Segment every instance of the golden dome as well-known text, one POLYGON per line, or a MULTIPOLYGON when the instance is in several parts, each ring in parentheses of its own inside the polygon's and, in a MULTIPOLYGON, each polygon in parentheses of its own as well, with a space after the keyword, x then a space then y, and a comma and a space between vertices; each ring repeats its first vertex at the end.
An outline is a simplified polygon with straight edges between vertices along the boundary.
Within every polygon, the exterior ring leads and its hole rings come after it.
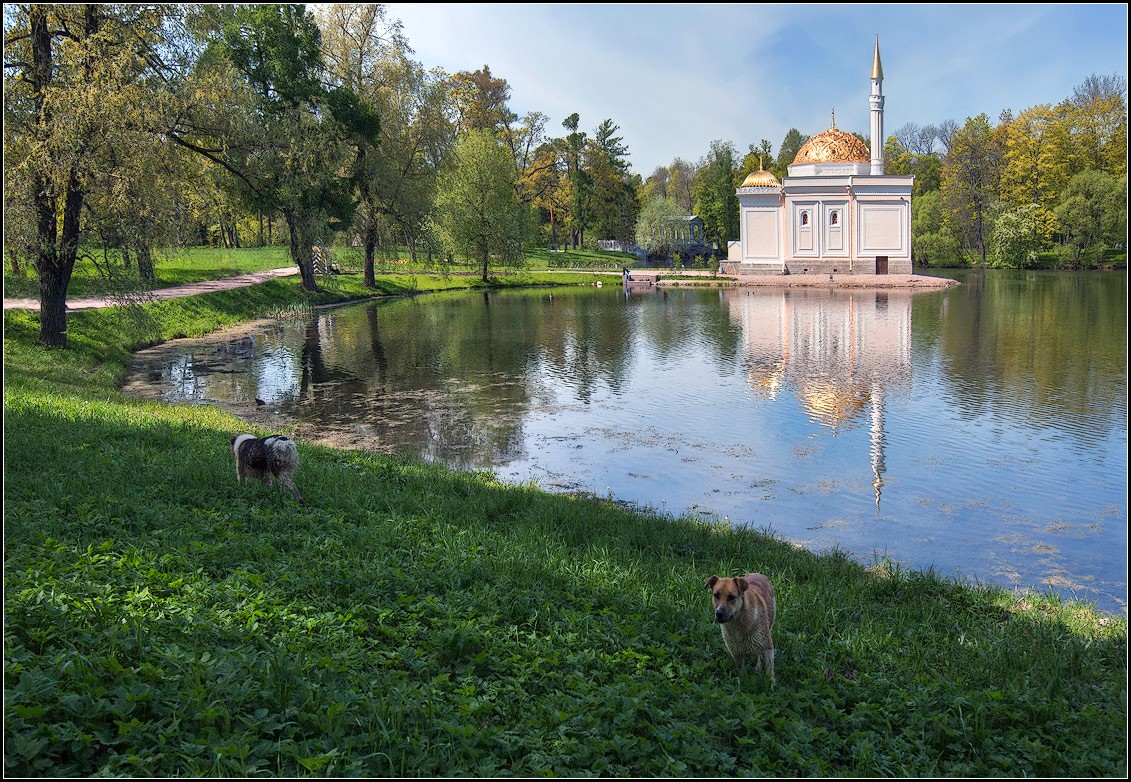
POLYGON ((872 155, 867 145, 855 135, 833 127, 809 139, 801 148, 793 161, 793 165, 816 163, 842 163, 846 162, 869 163, 872 155))
POLYGON ((771 171, 760 170, 755 172, 751 172, 742 182, 741 187, 781 187, 780 183, 771 171))

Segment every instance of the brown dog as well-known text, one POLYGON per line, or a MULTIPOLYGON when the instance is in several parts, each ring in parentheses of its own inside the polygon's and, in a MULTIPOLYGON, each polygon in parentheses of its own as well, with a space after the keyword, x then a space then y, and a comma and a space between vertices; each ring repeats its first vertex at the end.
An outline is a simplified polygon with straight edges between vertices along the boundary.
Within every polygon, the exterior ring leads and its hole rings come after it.
POLYGON ((298 465, 297 449, 293 441, 286 437, 279 435, 257 438, 249 434, 240 434, 231 438, 232 449, 236 459, 238 481, 243 484, 248 477, 258 479, 268 486, 275 480, 279 486, 288 488, 300 504, 305 504, 293 482, 292 476, 298 465))
POLYGON ((776 600, 772 583, 764 574, 751 573, 743 577, 732 578, 713 576, 707 579, 706 586, 712 593, 716 621, 719 623, 725 645, 740 673, 747 657, 755 657, 755 671, 763 667, 774 683, 774 650, 771 632, 776 613, 776 600))

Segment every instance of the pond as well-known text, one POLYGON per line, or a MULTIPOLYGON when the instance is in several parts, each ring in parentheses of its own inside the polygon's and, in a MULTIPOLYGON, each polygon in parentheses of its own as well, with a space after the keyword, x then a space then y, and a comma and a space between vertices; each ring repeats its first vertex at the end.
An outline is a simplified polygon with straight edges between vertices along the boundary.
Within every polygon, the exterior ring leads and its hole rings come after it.
POLYGON ((549 491, 590 493, 673 515, 689 513, 768 531, 816 551, 840 548, 866 564, 881 558, 959 579, 1046 591, 1096 603, 1103 610, 1126 613, 1127 377, 1125 273, 948 272, 964 284, 945 290, 774 288, 666 288, 640 293, 616 287, 446 293, 346 306, 303 317, 265 321, 198 340, 179 340, 138 353, 128 392, 172 402, 216 404, 262 426, 313 441, 413 455, 460 469, 489 469, 506 482, 535 484, 549 491))

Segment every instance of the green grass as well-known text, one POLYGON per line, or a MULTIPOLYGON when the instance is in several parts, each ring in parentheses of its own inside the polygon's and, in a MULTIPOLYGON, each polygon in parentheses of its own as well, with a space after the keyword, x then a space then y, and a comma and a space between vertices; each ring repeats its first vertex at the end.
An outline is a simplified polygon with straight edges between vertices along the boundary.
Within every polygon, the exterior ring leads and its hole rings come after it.
MULTIPOLYGON (((143 284, 136 278, 136 270, 121 270, 118 252, 88 251, 77 260, 67 295, 72 298, 92 297, 159 287, 169 287, 292 266, 288 249, 282 246, 234 249, 195 247, 164 250, 155 255, 156 283, 143 284)), ((616 272, 635 261, 636 257, 628 253, 583 251, 550 252, 544 249, 533 249, 518 269, 492 269, 491 275, 509 277, 516 273, 566 269, 616 272)), ((436 262, 430 264, 422 254, 414 264, 406 247, 400 247, 394 252, 381 254, 375 261, 377 274, 422 274, 433 276, 440 271, 436 262)), ((14 277, 5 265, 4 296, 8 298, 38 298, 38 280, 33 270, 22 277, 14 277)), ((331 250, 335 262, 346 272, 359 273, 363 270, 363 256, 360 248, 338 247, 331 250)), ((451 265, 448 270, 450 276, 479 275, 479 264, 460 261, 451 265)))
MULTIPOLYGON (((610 501, 500 485, 489 473, 459 473, 404 458, 299 444, 301 466, 295 478, 308 506, 258 484, 238 487, 227 438, 249 427, 212 407, 171 406, 128 399, 117 391, 133 349, 156 341, 359 295, 360 282, 345 274, 338 288, 310 298, 292 278, 234 291, 117 310, 72 312, 66 351, 38 348, 36 316, 26 311, 5 312, 5 772, 12 776, 1069 776, 1126 776, 1126 620, 1048 595, 1014 595, 878 563, 864 568, 838 552, 820 557, 772 537, 691 518, 675 519, 627 510, 610 501), (771 575, 779 597, 777 687, 752 672, 737 677, 712 618, 704 579, 752 569, 771 575)), ((387 276, 388 294, 459 284, 460 277, 387 276)), ((516 275, 499 281, 530 285, 543 277, 516 275)))

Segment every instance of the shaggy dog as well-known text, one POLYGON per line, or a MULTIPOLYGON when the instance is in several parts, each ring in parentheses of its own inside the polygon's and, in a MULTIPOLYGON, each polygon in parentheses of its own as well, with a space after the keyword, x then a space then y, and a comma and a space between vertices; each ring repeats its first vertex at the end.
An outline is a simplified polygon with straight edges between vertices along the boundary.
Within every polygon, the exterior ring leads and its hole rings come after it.
POLYGON ((257 438, 250 434, 242 434, 231 437, 232 449, 236 459, 238 481, 243 484, 248 477, 258 479, 269 487, 273 478, 278 485, 289 489, 300 504, 305 504, 292 480, 292 476, 298 465, 297 449, 293 441, 286 437, 279 435, 257 438))
POLYGON ((719 623, 725 645, 740 673, 747 657, 755 657, 755 670, 763 668, 768 674, 772 684, 774 680, 774 648, 771 633, 776 613, 776 600, 772 584, 766 576, 758 573, 750 573, 743 577, 731 578, 712 576, 706 581, 706 587, 712 592, 715 620, 719 623))

